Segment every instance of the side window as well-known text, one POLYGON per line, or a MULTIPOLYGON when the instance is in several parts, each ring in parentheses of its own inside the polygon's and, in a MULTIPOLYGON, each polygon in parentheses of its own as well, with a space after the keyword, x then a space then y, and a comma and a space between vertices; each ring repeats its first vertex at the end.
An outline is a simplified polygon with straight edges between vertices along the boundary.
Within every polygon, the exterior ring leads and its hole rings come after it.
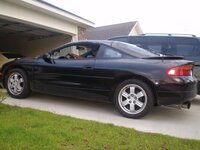
POLYGON ((187 57, 199 57, 200 55, 200 42, 194 38, 175 38, 175 37, 171 39, 171 44, 170 48, 171 46, 170 53, 171 53, 175 55, 187 57))
POLYGON ((57 59, 63 57, 65 57, 67 54, 72 52, 73 50, 73 46, 68 46, 70 47, 65 47, 56 51, 55 51, 51 54, 51 58, 53 59, 57 59))
POLYGON ((99 47, 99 45, 91 45, 87 44, 89 45, 75 45, 67 46, 55 51, 51 54, 52 59, 88 59, 95 58, 99 47))
POLYGON ((103 58, 121 58, 122 56, 122 54, 112 49, 108 48, 106 48, 106 50, 104 52, 103 58))
POLYGON ((107 59, 112 58, 122 58, 123 56, 124 55, 120 52, 116 50, 111 47, 110 47, 103 45, 101 46, 99 52, 100 50, 99 54, 99 58, 104 58, 106 59, 109 58, 107 59))
POLYGON ((181 44, 178 44, 174 46, 174 52, 176 55, 188 57, 195 57, 200 56, 200 47, 196 45, 181 44))

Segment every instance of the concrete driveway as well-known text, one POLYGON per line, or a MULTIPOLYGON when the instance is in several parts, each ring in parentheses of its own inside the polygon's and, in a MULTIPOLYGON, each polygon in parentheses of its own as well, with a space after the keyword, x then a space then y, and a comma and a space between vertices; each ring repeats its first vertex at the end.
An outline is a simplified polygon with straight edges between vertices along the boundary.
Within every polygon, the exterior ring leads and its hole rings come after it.
POLYGON ((200 139, 200 97, 198 97, 193 101, 191 109, 187 110, 181 110, 173 108, 165 107, 155 107, 150 113, 150 114, 141 119, 137 120, 126 118, 120 115, 115 109, 112 104, 106 103, 89 101, 73 99, 63 97, 51 96, 39 94, 33 94, 32 96, 26 99, 22 100, 13 99, 8 97, 4 102, 4 103, 17 106, 24 107, 34 108, 51 112, 83 119, 92 120, 105 123, 111 123, 117 125, 136 129, 137 130, 147 132, 160 133, 164 134, 183 138, 196 139, 200 139))

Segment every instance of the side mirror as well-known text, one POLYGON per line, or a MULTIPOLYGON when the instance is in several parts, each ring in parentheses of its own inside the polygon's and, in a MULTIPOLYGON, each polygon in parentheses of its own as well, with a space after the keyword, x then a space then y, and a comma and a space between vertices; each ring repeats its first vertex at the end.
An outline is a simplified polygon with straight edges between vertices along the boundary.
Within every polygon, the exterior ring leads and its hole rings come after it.
POLYGON ((42 56, 43 58, 46 62, 51 62, 51 57, 50 53, 46 53, 42 56))

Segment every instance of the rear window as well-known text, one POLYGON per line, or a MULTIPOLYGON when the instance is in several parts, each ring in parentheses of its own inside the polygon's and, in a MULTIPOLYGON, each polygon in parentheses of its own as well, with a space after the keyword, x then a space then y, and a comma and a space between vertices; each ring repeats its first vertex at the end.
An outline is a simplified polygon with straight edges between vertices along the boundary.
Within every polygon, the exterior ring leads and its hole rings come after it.
MULTIPOLYGON (((158 53, 162 53, 162 48, 163 50, 162 45, 156 44, 158 45, 148 45, 145 47, 142 48, 144 48, 150 51, 152 51, 158 53)), ((142 47, 142 46, 137 45, 140 47, 142 47)))
POLYGON ((169 44, 169 37, 155 36, 132 36, 130 42, 130 43, 142 48, 150 51, 156 53, 162 53, 167 47, 168 42, 169 44))
POLYGON ((122 50, 128 54, 133 56, 136 57, 141 58, 150 57, 154 57, 159 56, 149 51, 142 48, 138 47, 135 45, 130 44, 121 42, 116 42, 112 44, 113 47, 117 49, 122 50))

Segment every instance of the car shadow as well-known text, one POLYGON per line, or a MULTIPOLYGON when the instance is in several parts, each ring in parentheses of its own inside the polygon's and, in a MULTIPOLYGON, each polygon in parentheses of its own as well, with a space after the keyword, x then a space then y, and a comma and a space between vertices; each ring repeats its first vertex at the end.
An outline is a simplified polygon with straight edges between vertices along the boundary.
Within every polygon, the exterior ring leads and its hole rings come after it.
POLYGON ((196 98, 192 101, 192 105, 197 105, 195 106, 200 105, 200 98, 198 98, 200 97, 196 98))
MULTIPOLYGON (((87 115, 86 118, 90 119, 91 115, 94 119, 96 114, 100 118, 105 116, 116 117, 122 117, 120 113, 116 110, 112 103, 106 102, 96 101, 77 99, 65 97, 56 96, 41 94, 35 93, 30 96, 26 101, 34 101, 34 103, 38 103, 41 107, 45 106, 47 110, 53 112, 66 115, 78 117, 82 118, 86 117, 81 115, 85 113, 87 115), (82 112, 82 114, 78 114, 81 112, 82 112)), ((170 120, 171 121, 181 120, 182 118, 184 121, 186 117, 191 115, 191 110, 183 109, 179 109, 163 106, 157 106, 159 107, 154 107, 150 113, 146 116, 138 120, 150 120, 152 121, 161 120, 165 119, 166 121, 170 120)), ((199 105, 200 101, 199 100, 195 100, 192 104, 193 105, 199 105)), ((130 118, 125 118, 128 119, 130 118)))

